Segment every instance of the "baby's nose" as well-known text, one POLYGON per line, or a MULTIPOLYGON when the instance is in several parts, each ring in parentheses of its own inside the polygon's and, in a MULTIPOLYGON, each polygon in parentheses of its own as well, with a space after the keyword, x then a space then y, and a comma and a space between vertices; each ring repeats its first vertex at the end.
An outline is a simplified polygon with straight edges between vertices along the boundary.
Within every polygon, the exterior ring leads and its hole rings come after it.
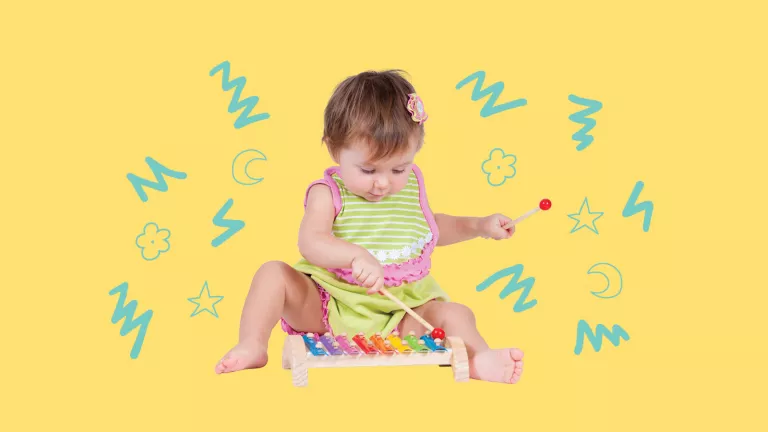
POLYGON ((378 177, 375 181, 375 186, 381 188, 385 188, 388 184, 389 183, 387 178, 385 177, 378 177))

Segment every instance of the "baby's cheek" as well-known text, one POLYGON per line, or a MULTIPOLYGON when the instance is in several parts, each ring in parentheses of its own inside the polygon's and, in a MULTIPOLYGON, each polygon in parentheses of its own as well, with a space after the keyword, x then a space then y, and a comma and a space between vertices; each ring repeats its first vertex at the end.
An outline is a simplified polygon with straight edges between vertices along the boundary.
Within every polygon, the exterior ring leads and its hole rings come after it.
POLYGON ((360 178, 358 175, 352 178, 347 187, 354 193, 363 193, 367 192, 370 188, 367 183, 365 178, 360 178))

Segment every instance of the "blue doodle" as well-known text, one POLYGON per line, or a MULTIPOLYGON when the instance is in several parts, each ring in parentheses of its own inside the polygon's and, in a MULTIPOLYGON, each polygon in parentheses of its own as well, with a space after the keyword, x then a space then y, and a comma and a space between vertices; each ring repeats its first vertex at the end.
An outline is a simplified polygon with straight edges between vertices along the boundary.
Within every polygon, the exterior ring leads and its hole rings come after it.
POLYGON ((172 170, 167 168, 150 157, 145 159, 155 177, 155 182, 150 181, 130 173, 126 176, 139 196, 142 202, 146 202, 148 197, 144 189, 145 186, 165 193, 168 190, 168 186, 163 175, 178 179, 184 179, 187 177, 186 173, 172 170))
POLYGON ((246 78, 242 76, 230 81, 229 77, 230 71, 230 65, 229 61, 225 61, 214 67, 208 75, 213 76, 220 71, 222 71, 222 90, 227 91, 235 88, 232 98, 228 107, 228 112, 233 113, 241 109, 244 109, 234 123, 236 130, 255 122, 267 119, 271 116, 267 113, 260 113, 255 115, 249 116, 251 112, 255 107, 260 99, 256 96, 251 96, 241 101, 241 93, 246 83, 246 78))
POLYGON ((124 282, 108 292, 110 296, 119 293, 117 304, 112 316, 111 321, 114 325, 124 318, 123 324, 120 330, 120 335, 125 336, 134 329, 140 327, 129 356, 133 359, 137 358, 142 348, 148 326, 153 314, 153 310, 148 310, 141 314, 138 318, 134 319, 134 315, 136 311, 137 304, 136 300, 132 300, 126 306, 125 301, 127 296, 128 282, 124 282))
POLYGON ((606 299, 613 298, 619 295, 623 289, 623 278, 621 273, 617 267, 609 263, 603 262, 592 265, 587 272, 587 274, 601 274, 606 279, 607 283, 606 287, 601 291, 590 291, 595 297, 606 299), (614 293, 612 295, 608 294, 611 289, 611 278, 605 272, 604 268, 605 266, 612 268, 618 276, 618 290, 614 293))
POLYGON ((593 142, 593 137, 587 134, 596 124, 596 120, 586 117, 597 112, 603 107, 602 102, 583 98, 573 95, 569 95, 568 99, 572 102, 588 107, 583 110, 570 115, 568 118, 572 121, 584 125, 581 129, 572 135, 572 139, 580 142, 576 149, 581 152, 593 142))
POLYGON ((643 181, 638 181, 635 186, 626 205, 622 212, 622 217, 630 217, 640 212, 644 212, 643 227, 643 232, 648 232, 650 225, 654 207, 653 202, 649 201, 645 201, 638 204, 637 201, 638 197, 644 186, 643 181))
POLYGON ((217 247, 226 241, 235 234, 245 227, 245 223, 241 220, 236 220, 224 219, 224 217, 232 206, 234 201, 230 198, 216 214, 213 219, 214 226, 229 228, 227 230, 212 240, 211 244, 215 247, 217 247))
POLYGON ((535 282, 535 277, 529 277, 521 281, 519 280, 524 268, 522 264, 518 264, 496 272, 487 279, 476 287, 476 292, 482 292, 499 279, 506 276, 513 275, 510 280, 500 294, 499 296, 502 300, 512 293, 521 289, 523 290, 520 296, 517 300, 513 308, 514 312, 522 312, 531 308, 537 304, 537 300, 533 300, 525 302, 535 282))
POLYGON ((170 245, 169 238, 171 234, 169 229, 159 229, 158 225, 153 222, 149 222, 143 227, 143 232, 136 237, 135 243, 141 250, 141 254, 144 259, 148 261, 154 260, 170 249, 170 245))
POLYGON ((456 90, 460 89, 472 81, 477 80, 473 89, 471 97, 474 102, 489 95, 491 95, 481 110, 481 117, 487 117, 509 109, 516 108, 527 104, 527 100, 521 98, 498 105, 494 105, 504 89, 504 82, 497 82, 482 90, 482 88, 485 78, 485 71, 478 71, 465 78, 456 85, 456 90))
POLYGON ((190 317, 193 317, 202 312, 205 311, 218 318, 218 316, 215 305, 224 299, 224 296, 211 296, 210 293, 207 281, 206 281, 198 296, 193 298, 188 298, 189 301, 197 305, 190 317), (202 296, 205 292, 205 297, 202 296), (200 303, 205 303, 204 305, 200 303))
POLYGON ((599 352, 601 349, 603 337, 607 338, 616 348, 620 343, 620 339, 624 339, 626 341, 630 341, 630 336, 623 328, 618 325, 613 325, 611 332, 603 324, 597 324, 595 334, 585 320, 579 320, 577 327, 577 339, 574 351, 577 356, 581 354, 585 335, 589 340, 593 347, 595 352, 599 352))
POLYGON ((589 206, 587 198, 585 198, 580 209, 578 213, 570 214, 569 213, 568 217, 577 221, 576 225, 573 228, 570 233, 574 233, 582 228, 587 228, 599 235, 599 233, 595 224, 596 220, 603 216, 604 212, 591 212, 589 206), (591 219, 589 225, 583 222, 582 223, 582 219, 587 219, 587 218, 591 219), (586 205, 586 209, 587 215, 582 216, 582 214, 586 205))
POLYGON ((261 151, 253 149, 247 149, 237 154, 233 161, 232 166, 232 174, 233 178, 236 182, 240 184, 250 186, 259 183, 263 181, 263 177, 253 177, 249 175, 247 171, 250 164, 255 161, 266 161, 267 159, 265 155, 261 151), (250 152, 254 152, 258 154, 247 161, 242 169, 242 173, 252 181, 243 181, 238 178, 238 172, 236 171, 236 167, 238 160, 241 156, 250 152))
POLYGON ((492 186, 499 186, 505 183, 507 179, 512 178, 516 175, 516 171, 515 164, 517 159, 515 155, 507 154, 501 148, 494 148, 489 154, 489 158, 483 161, 481 168, 482 172, 486 174, 488 183, 492 186))

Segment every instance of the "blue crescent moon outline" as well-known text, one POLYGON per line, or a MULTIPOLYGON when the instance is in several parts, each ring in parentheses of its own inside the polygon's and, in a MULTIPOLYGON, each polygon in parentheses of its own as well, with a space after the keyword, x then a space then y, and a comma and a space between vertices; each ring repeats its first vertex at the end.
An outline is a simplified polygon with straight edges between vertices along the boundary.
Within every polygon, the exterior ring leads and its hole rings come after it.
POLYGON ((234 159, 232 165, 232 174, 233 178, 237 183, 248 186, 257 184, 265 179, 262 177, 253 177, 249 175, 247 171, 250 164, 255 161, 266 161, 267 158, 261 151, 253 149, 247 149, 237 154, 234 159), (235 169, 237 164, 238 159, 244 154, 249 152, 253 152, 258 153, 259 157, 254 157, 247 161, 243 169, 243 174, 248 178, 252 180, 251 182, 245 182, 240 180, 237 173, 235 169))
POLYGON ((607 282, 607 286, 601 291, 590 291, 593 295, 599 298, 607 299, 616 297, 622 292, 623 288, 623 277, 621 273, 617 267, 609 263, 604 262, 600 262, 595 264, 588 269, 587 274, 600 274, 605 278, 607 282), (617 292, 612 295, 602 295, 608 292, 611 288, 611 280, 609 276, 604 272, 600 269, 596 269, 596 267, 602 267, 604 266, 608 266, 614 269, 618 275, 619 283, 618 282, 619 287, 617 292))

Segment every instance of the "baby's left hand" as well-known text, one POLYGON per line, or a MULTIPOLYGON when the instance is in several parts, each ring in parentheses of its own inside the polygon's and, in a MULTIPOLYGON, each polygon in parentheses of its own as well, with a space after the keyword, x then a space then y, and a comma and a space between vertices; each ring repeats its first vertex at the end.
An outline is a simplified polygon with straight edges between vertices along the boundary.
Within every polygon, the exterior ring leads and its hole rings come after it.
POLYGON ((501 214, 495 214, 493 215, 482 218, 479 225, 480 235, 483 238, 491 238, 496 240, 507 239, 511 237, 515 231, 515 225, 506 226, 512 222, 511 219, 501 214))

